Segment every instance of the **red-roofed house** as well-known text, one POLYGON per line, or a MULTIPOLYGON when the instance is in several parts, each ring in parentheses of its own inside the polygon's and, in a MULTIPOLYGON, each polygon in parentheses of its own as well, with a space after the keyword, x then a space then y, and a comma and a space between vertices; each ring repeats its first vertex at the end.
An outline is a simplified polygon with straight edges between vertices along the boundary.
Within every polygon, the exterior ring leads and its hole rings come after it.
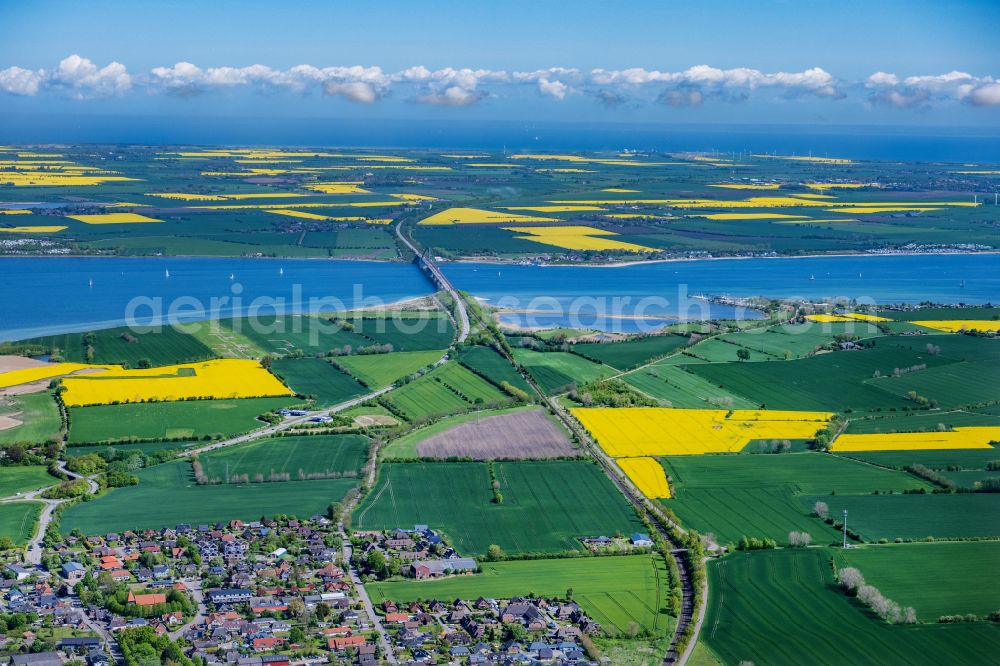
POLYGON ((336 627, 330 627, 323 630, 324 635, 330 636, 343 635, 347 635, 351 633, 351 628, 346 626, 340 626, 336 627))
POLYGON ((328 648, 332 650, 342 650, 348 647, 364 645, 366 642, 365 636, 347 636, 343 637, 336 637, 328 639, 328 648))
POLYGON ((165 604, 167 601, 166 595, 162 593, 143 594, 137 595, 130 592, 127 599, 128 603, 133 603, 138 606, 150 606, 158 604, 165 604))
POLYGON ((277 637, 266 637, 262 638, 258 638, 253 640, 252 646, 255 652, 265 651, 274 649, 284 643, 284 639, 277 637))

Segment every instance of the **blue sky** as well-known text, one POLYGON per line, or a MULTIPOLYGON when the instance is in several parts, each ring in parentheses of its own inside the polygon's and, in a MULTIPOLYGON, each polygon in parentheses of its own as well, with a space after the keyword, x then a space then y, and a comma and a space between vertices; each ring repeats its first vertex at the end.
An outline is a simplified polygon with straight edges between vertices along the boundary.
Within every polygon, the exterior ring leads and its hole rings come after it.
POLYGON ((617 123, 766 123, 1000 127, 1000 50, 996 36, 1000 10, 998 1, 857 0, 613 2, 226 2, 113 2, 89 0, 85 2, 3 2, 0 6, 0 117, 168 116, 183 124, 203 117, 378 119, 617 123))

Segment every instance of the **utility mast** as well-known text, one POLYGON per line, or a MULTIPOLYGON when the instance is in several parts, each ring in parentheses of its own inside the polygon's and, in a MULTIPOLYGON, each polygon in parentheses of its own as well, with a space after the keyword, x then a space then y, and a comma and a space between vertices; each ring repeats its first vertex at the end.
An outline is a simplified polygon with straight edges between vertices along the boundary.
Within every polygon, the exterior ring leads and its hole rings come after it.
POLYGON ((844 518, 843 523, 843 548, 846 549, 848 548, 847 537, 847 526, 848 510, 844 508, 843 514, 844 518))

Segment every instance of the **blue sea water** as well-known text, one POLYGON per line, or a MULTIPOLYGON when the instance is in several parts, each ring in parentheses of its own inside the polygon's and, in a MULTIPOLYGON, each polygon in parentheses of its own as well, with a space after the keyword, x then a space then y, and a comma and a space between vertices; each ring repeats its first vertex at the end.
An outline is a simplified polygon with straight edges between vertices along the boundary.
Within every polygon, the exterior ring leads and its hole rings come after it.
POLYGON ((1000 130, 994 127, 910 127, 818 124, 808 125, 641 123, 508 121, 352 118, 330 122, 329 118, 179 116, 78 114, 68 123, 63 115, 39 113, 0 113, 0 143, 106 143, 216 145, 320 146, 531 151, 602 150, 634 149, 644 151, 705 151, 824 155, 866 160, 1000 163, 1000 130))
POLYGON ((1000 254, 971 255, 896 255, 817 257, 778 259, 731 259, 653 263, 603 267, 579 266, 522 266, 467 263, 444 264, 443 270, 458 288, 476 295, 488 304, 522 311, 506 315, 506 322, 530 327, 583 325, 608 330, 627 332, 636 324, 626 320, 629 315, 676 320, 718 318, 753 318, 758 315, 746 309, 707 302, 697 296, 760 296, 805 299, 815 301, 852 301, 875 304, 916 303, 923 301, 978 304, 1000 301, 1000 254))
MULTIPOLYGON (((444 264, 443 269, 456 285, 491 304, 529 311, 507 320, 527 324, 531 318, 550 326, 573 324, 625 332, 680 319, 757 317, 752 310, 711 303, 695 297, 703 295, 794 297, 816 300, 849 299, 874 303, 956 302, 973 303, 1000 302, 1000 254, 962 255, 865 256, 670 262, 613 267, 571 266, 520 266, 467 263, 444 264)), ((244 314, 256 307, 263 313, 337 310, 374 305, 431 293, 433 286, 410 264, 350 261, 200 258, 46 258, 0 258, 0 340, 14 340, 39 335, 88 330, 124 324, 130 312, 140 324, 171 316, 180 322, 244 314)))
POLYGON ((281 312, 331 311, 376 305, 431 293, 434 287, 413 264, 354 261, 215 258, 38 258, 0 258, 0 340, 13 340, 40 335, 89 330, 125 324, 131 309, 137 322, 150 325, 164 320, 193 321, 247 314, 255 308, 261 313, 281 312))

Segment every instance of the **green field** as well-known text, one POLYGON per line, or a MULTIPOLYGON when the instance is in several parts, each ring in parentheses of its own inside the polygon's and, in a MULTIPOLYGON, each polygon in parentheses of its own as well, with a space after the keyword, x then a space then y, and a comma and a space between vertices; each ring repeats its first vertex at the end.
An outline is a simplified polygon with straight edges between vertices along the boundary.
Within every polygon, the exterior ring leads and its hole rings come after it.
POLYGON ((673 624, 673 619, 663 612, 669 592, 664 560, 657 555, 633 555, 616 557, 601 557, 482 563, 482 574, 427 581, 376 582, 367 587, 375 605, 386 599, 404 603, 419 599, 447 599, 506 598, 531 595, 565 599, 567 588, 572 588, 574 601, 605 629, 620 633, 626 631, 630 621, 649 631, 664 634, 673 624))
POLYGON ((899 377, 888 377, 879 381, 878 385, 885 391, 903 398, 913 392, 932 400, 941 408, 949 408, 976 403, 997 401, 996 381, 1000 374, 1000 359, 976 360, 959 362, 915 372, 899 377))
POLYGON ((907 489, 930 489, 931 485, 910 475, 824 454, 807 452, 782 454, 675 456, 664 459, 664 466, 670 478, 673 498, 660 501, 675 512, 684 524, 703 532, 712 532, 721 543, 736 542, 743 536, 767 536, 785 544, 789 531, 806 531, 819 543, 834 540, 835 536, 830 527, 811 516, 812 502, 805 504, 798 497, 808 493, 815 500, 827 501, 823 494, 836 493, 837 498, 845 495, 892 491, 897 493, 907 489))
POLYGON ((826 410, 830 411, 887 409, 914 406, 905 396, 905 391, 892 390, 895 379, 890 377, 894 369, 926 364, 929 368, 898 378, 919 377, 934 372, 935 367, 955 364, 953 359, 893 345, 890 338, 877 338, 877 347, 870 349, 836 352, 795 360, 752 363, 713 363, 690 365, 689 370, 712 383, 723 387, 771 409, 826 410), (877 370, 883 376, 879 379, 872 378, 877 370))
POLYGON ((455 333, 451 320, 441 312, 415 312, 413 313, 401 313, 397 316, 375 317, 368 316, 352 317, 348 320, 354 327, 354 333, 368 339, 370 344, 391 344, 394 351, 404 352, 409 351, 427 351, 447 348, 453 340, 455 333))
POLYGON ((278 359, 272 363, 272 370, 288 386, 299 395, 314 399, 317 407, 326 407, 335 405, 365 394, 368 390, 355 379, 323 359, 311 357, 278 359))
POLYGON ((5 465, 0 467, 0 498, 13 496, 19 493, 23 493, 56 484, 59 480, 48 473, 46 465, 5 465))
POLYGON ((983 617, 1000 608, 1000 592, 994 584, 984 584, 984 572, 994 572, 1000 560, 1000 541, 980 541, 976 542, 931 543, 876 546, 839 551, 835 557, 837 567, 852 566, 861 570, 867 583, 876 586, 884 595, 902 605, 914 607, 921 622, 934 622, 942 615, 974 613, 983 617))
POLYGON ((409 375, 439 360, 446 353, 442 351, 420 351, 418 352, 396 352, 385 354, 357 355, 337 357, 336 362, 371 389, 387 386, 399 379, 409 375))
POLYGON ((70 430, 68 443, 73 444, 124 440, 132 438, 147 439, 184 438, 218 434, 231 435, 259 428, 265 424, 256 418, 267 412, 300 402, 294 398, 254 398, 169 402, 81 407, 69 409, 70 430))
POLYGON ((87 534, 99 534, 130 529, 155 529, 185 523, 191 524, 210 523, 235 519, 250 520, 283 514, 305 517, 326 513, 331 502, 340 501, 357 480, 348 478, 275 483, 247 484, 196 485, 189 460, 181 460, 138 471, 140 482, 137 486, 114 489, 97 499, 72 506, 64 512, 59 527, 65 535, 77 527, 87 534))
POLYGON ((265 353, 283 354, 298 349, 310 354, 323 354, 335 348, 342 348, 348 344, 355 350, 368 346, 372 343, 364 337, 342 329, 327 317, 306 315, 287 315, 259 314, 252 318, 239 318, 220 320, 222 331, 234 332, 248 339, 265 353))
POLYGON ((898 321, 963 320, 994 320, 1000 317, 1000 307, 979 307, 957 308, 927 307, 907 311, 883 310, 878 311, 878 315, 898 321))
POLYGON ((1000 426, 1000 416, 975 412, 957 411, 941 411, 943 412, 916 413, 881 416, 877 418, 871 418, 851 420, 845 432, 852 433, 931 432, 939 430, 941 424, 949 428, 972 426, 1000 426))
POLYGON ((37 444, 58 438, 62 425, 60 413, 52 394, 45 392, 0 398, 0 415, 10 416, 22 422, 20 426, 0 431, 0 444, 23 443, 37 444))
POLYGON ((833 342, 835 335, 847 334, 864 338, 881 335, 878 327, 865 323, 821 323, 810 322, 803 324, 784 324, 756 330, 722 335, 721 339, 780 360, 790 359, 802 358, 813 354, 817 348, 833 342))
POLYGON ((519 407, 504 409, 481 410, 442 418, 430 425, 411 431, 399 438, 391 441, 381 449, 381 456, 388 460, 414 458, 420 457, 415 446, 420 442, 434 435, 441 433, 461 423, 486 417, 522 411, 529 411, 537 408, 534 406, 519 407))
POLYGON ((716 405, 737 408, 757 408, 757 404, 728 390, 720 388, 696 374, 687 371, 684 366, 655 364, 635 371, 622 377, 626 382, 652 398, 663 401, 670 406, 681 408, 710 408, 716 405))
POLYGON ((473 346, 461 350, 458 354, 458 362, 497 385, 506 382, 517 388, 529 393, 531 389, 527 382, 504 357, 494 350, 488 347, 478 346, 473 346))
POLYGON ((456 363, 450 362, 393 391, 387 399, 411 421, 433 415, 453 413, 483 406, 500 404, 508 401, 509 397, 494 386, 463 366, 456 363))
POLYGON ((914 464, 921 464, 932 469, 941 470, 953 465, 964 470, 982 470, 989 461, 1000 461, 1000 449, 992 448, 990 449, 963 449, 903 451, 882 451, 839 453, 838 455, 868 462, 878 465, 901 469, 914 464))
POLYGON ((976 489, 978 483, 990 479, 1000 480, 1000 470, 986 471, 988 470, 961 470, 957 471, 946 471, 942 472, 943 476, 954 482, 958 488, 972 490, 976 489))
POLYGON ((860 534, 867 542, 883 538, 892 539, 952 538, 978 536, 1000 536, 1000 494, 982 493, 961 493, 957 494, 938 494, 846 496, 802 496, 802 506, 811 506, 817 500, 827 501, 832 515, 839 517, 844 509, 849 510, 849 527, 860 534))
POLYGON ((224 480, 241 475, 247 475, 252 482, 256 474, 261 474, 265 479, 273 472, 290 474, 292 480, 297 480, 300 471, 306 474, 359 472, 365 462, 370 441, 362 435, 346 434, 341 435, 286 436, 260 440, 207 452, 198 456, 205 473, 210 479, 224 480))
POLYGON ((737 553, 709 566, 709 602, 701 638, 727 665, 748 661, 758 664, 798 666, 802 664, 839 666, 881 664, 968 664, 991 663, 1000 651, 1000 628, 992 623, 889 625, 876 617, 858 602, 837 590, 833 576, 832 551, 823 549, 793 550, 737 553))
POLYGON ((613 369, 607 366, 592 362, 577 355, 566 352, 541 352, 525 349, 513 349, 514 358, 532 377, 546 393, 550 394, 562 391, 572 384, 581 385, 602 377, 613 374, 613 369))
POLYGON ((25 502, 18 502, 0 503, 0 537, 9 537, 15 544, 20 545, 29 541, 34 532, 34 528, 44 505, 40 502, 29 501, 25 502))
POLYGON ((748 348, 735 343, 721 337, 713 337, 698 343, 686 350, 686 355, 691 355, 710 363, 744 362, 774 361, 779 360, 777 356, 748 348), (749 356, 745 361, 740 360, 738 354, 741 350, 745 350, 749 356))
POLYGON ((677 335, 659 335, 641 337, 631 340, 620 342, 594 343, 585 343, 573 345, 571 351, 599 363, 603 363, 620 370, 627 370, 649 362, 659 357, 667 355, 688 344, 689 338, 677 335))
POLYGON ((425 524, 442 531, 454 547, 464 554, 475 555, 484 554, 490 544, 497 544, 509 553, 551 553, 582 548, 578 537, 633 533, 644 529, 625 500, 597 466, 584 461, 497 462, 495 468, 504 500, 502 504, 494 504, 486 463, 387 463, 381 466, 379 479, 353 517, 356 529, 387 529, 425 524))
POLYGON ((91 333, 70 333, 30 339, 16 343, 44 349, 46 353, 56 353, 66 361, 80 363, 89 362, 101 364, 122 364, 133 368, 141 360, 149 361, 152 366, 168 365, 198 361, 214 357, 214 353, 196 337, 167 326, 147 332, 138 332, 126 327, 121 327, 98 330, 91 333), (85 335, 94 335, 92 359, 86 358, 84 339, 85 335))

